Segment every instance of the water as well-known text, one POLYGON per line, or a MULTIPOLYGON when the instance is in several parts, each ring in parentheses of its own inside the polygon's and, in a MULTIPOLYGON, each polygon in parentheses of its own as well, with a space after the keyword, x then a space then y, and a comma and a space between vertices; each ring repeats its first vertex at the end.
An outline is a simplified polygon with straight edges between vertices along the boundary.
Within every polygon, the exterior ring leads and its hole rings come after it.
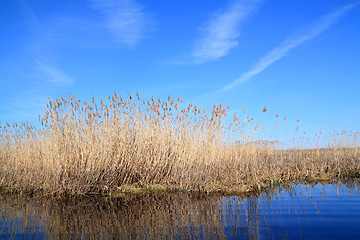
POLYGON ((354 181, 338 184, 292 185, 245 197, 233 196, 196 197, 185 194, 165 194, 154 196, 144 196, 126 200, 122 199, 116 200, 84 198, 80 200, 64 202, 59 202, 35 198, 29 198, 10 196, 0 196, 0 239, 360 239, 360 184, 354 181))

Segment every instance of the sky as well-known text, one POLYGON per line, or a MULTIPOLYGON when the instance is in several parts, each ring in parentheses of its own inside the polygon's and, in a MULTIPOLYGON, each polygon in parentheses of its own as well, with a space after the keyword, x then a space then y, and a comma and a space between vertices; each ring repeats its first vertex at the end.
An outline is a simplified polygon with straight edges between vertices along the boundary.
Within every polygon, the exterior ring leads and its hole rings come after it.
POLYGON ((319 132, 340 132, 344 130, 355 132, 360 130, 360 2, 352 0, 219 0, 200 1, 140 0, 2 0, 0 11, 0 122, 27 122, 37 125, 38 116, 43 114, 48 100, 71 94, 86 99, 92 95, 99 99, 117 92, 120 96, 138 92, 144 99, 152 97, 182 97, 186 103, 192 103, 202 108, 212 109, 213 104, 231 105, 229 112, 252 116, 270 132, 274 132, 284 139, 304 133, 313 135, 319 132), (261 112, 266 105, 268 112, 261 112), (247 110, 243 113, 244 105, 247 110))

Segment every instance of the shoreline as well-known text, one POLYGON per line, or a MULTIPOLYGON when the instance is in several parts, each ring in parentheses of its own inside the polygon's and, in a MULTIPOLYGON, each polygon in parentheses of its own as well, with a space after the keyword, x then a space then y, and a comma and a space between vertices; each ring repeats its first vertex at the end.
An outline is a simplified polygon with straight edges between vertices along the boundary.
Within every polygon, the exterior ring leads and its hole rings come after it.
POLYGON ((111 200, 121 199, 126 200, 131 200, 138 197, 147 196, 153 196, 169 194, 187 194, 200 197, 225 196, 236 196, 245 197, 254 194, 258 194, 268 190, 292 184, 298 184, 311 185, 320 183, 323 184, 339 183, 354 180, 360 180, 360 171, 356 174, 339 178, 331 179, 327 177, 309 178, 290 180, 269 180, 258 183, 257 186, 253 186, 249 187, 245 185, 224 186, 220 188, 208 188, 204 187, 203 189, 195 190, 187 190, 175 185, 162 185, 158 184, 148 185, 138 185, 140 184, 125 185, 106 193, 90 193, 86 194, 80 193, 76 194, 60 193, 62 194, 50 193, 46 193, 41 190, 31 190, 7 189, 0 185, 0 195, 32 197, 38 198, 40 199, 45 198, 49 200, 56 200, 65 201, 73 199, 90 198, 105 198, 111 200))

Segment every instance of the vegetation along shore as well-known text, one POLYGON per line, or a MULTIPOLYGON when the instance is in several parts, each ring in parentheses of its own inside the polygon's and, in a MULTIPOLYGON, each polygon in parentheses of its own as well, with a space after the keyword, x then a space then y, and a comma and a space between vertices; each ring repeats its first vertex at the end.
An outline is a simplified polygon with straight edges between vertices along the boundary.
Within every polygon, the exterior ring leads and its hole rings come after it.
POLYGON ((3 191, 12 192, 40 193, 56 197, 94 194, 119 196, 123 193, 170 191, 193 191, 207 193, 213 192, 236 193, 254 191, 278 183, 299 180, 333 180, 345 177, 359 177, 360 160, 359 133, 346 133, 336 134, 328 141, 333 143, 331 147, 306 149, 300 146, 295 149, 286 149, 277 142, 270 142, 258 137, 259 126, 249 117, 227 116, 229 107, 215 105, 209 113, 192 104, 185 106, 181 98, 154 99, 142 100, 138 94, 124 98, 115 94, 107 99, 98 101, 93 96, 91 101, 87 102, 70 94, 68 98, 57 99, 48 103, 45 114, 38 117, 41 124, 37 128, 26 123, 16 124, 0 123, 0 185, 3 191))

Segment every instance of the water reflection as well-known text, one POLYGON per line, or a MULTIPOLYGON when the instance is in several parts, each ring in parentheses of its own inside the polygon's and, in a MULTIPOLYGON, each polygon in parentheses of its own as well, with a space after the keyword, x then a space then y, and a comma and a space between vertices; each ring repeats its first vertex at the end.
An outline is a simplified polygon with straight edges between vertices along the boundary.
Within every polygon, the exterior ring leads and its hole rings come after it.
POLYGON ((260 194, 243 197, 234 196, 196 197, 185 194, 171 194, 139 197, 129 200, 85 199, 62 202, 47 201, 43 199, 8 196, 0 196, 1 203, 0 234, 0 239, 299 239, 360 238, 357 228, 360 224, 360 191, 358 182, 351 181, 339 184, 291 185, 267 191, 260 194))

